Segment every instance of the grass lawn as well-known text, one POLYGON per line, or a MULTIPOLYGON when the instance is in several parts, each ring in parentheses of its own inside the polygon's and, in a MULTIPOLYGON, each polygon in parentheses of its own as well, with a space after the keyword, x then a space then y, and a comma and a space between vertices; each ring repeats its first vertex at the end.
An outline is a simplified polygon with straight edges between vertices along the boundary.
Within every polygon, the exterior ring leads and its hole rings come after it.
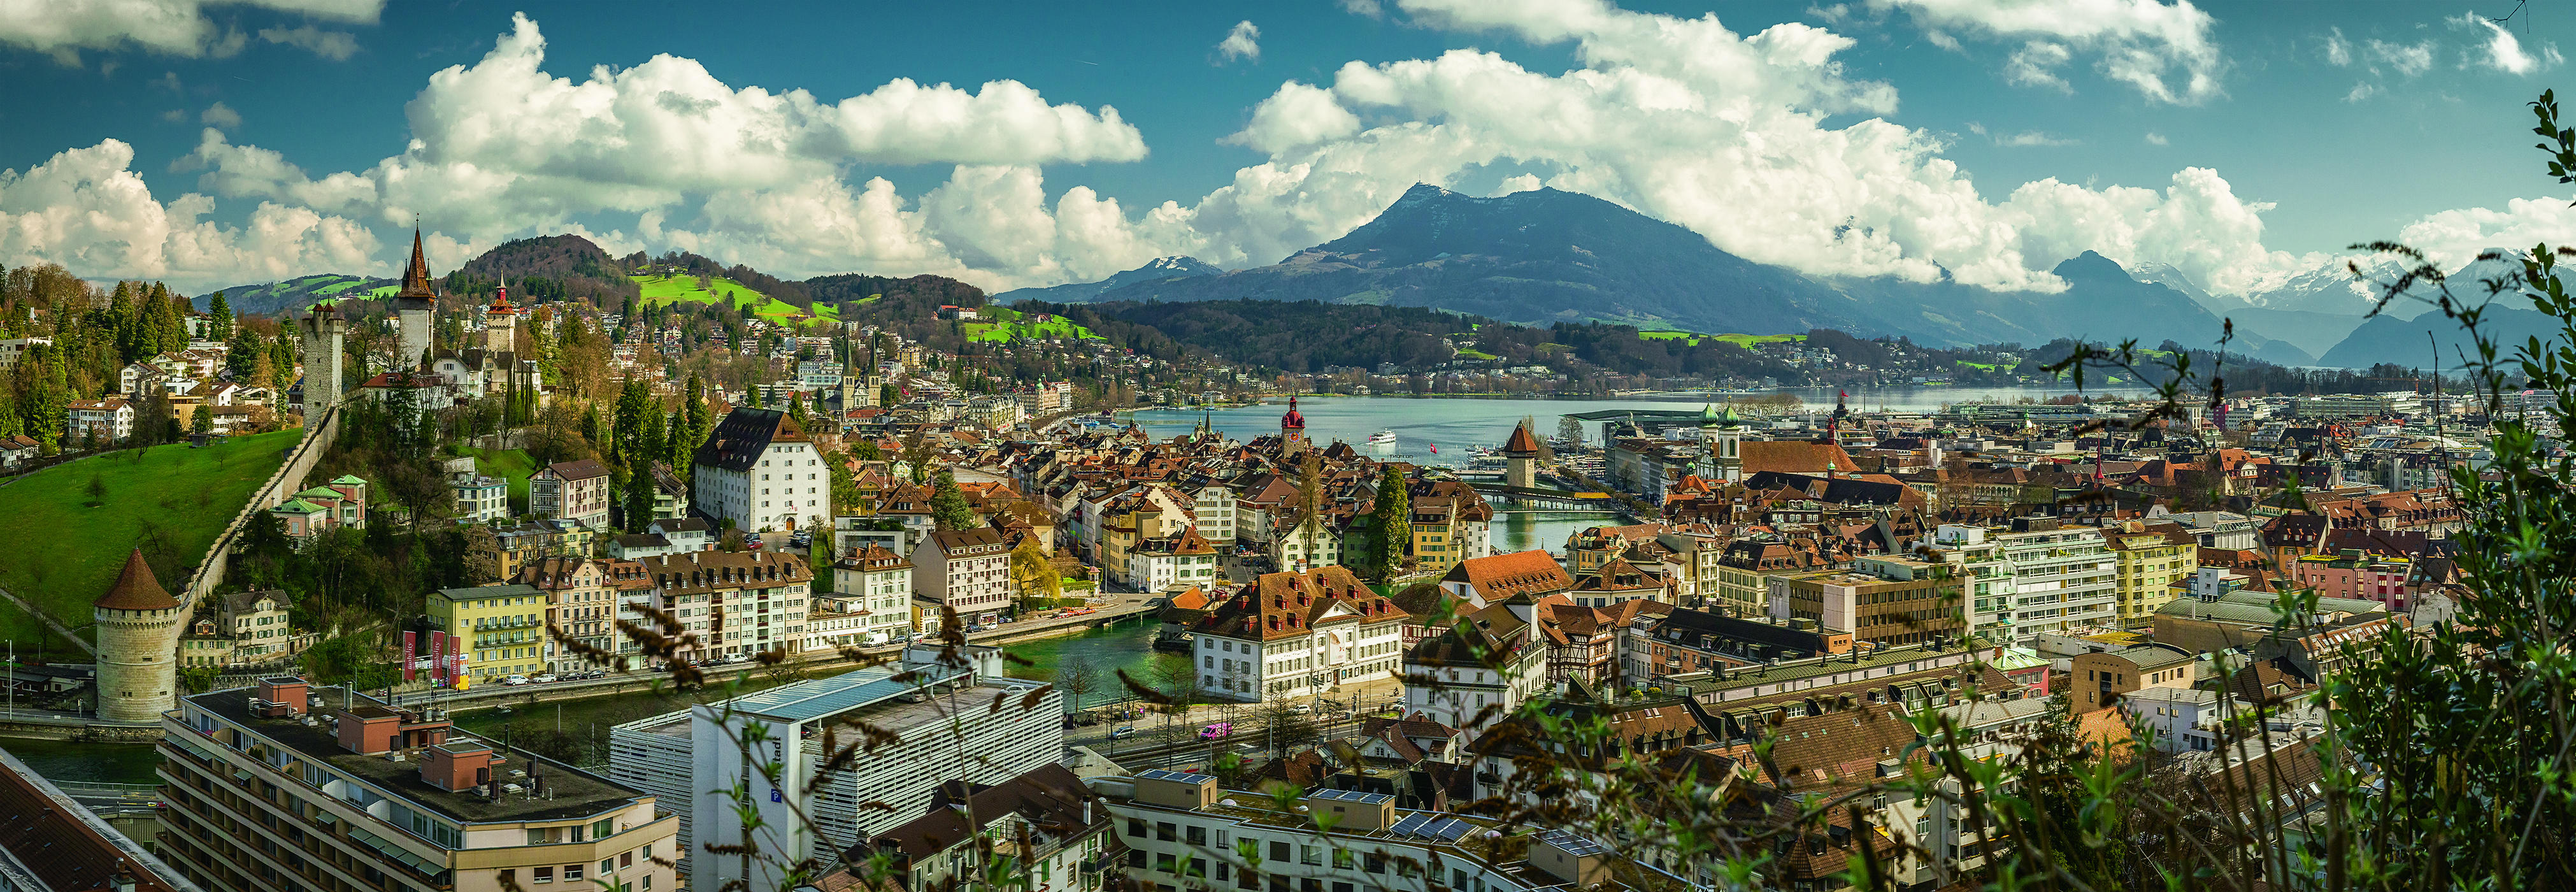
POLYGON ((1024 338, 1060 338, 1095 339, 1100 337, 1085 327, 1065 321, 1060 316, 1043 323, 1027 323, 1025 314, 1008 308, 988 306, 979 310, 988 321, 967 322, 965 327, 970 341, 1006 342, 1024 338))
MULTIPOLYGON (((0 584, 46 610, 75 630, 90 624, 90 604, 109 587, 131 550, 152 530, 163 537, 181 565, 195 565, 254 490, 283 463, 284 452, 301 440, 301 428, 231 439, 207 449, 190 449, 184 444, 159 446, 142 452, 123 451, 82 459, 29 474, 0 489, 0 534, 16 546, 0 550, 0 584), (106 490, 101 507, 87 507, 87 486, 95 476, 106 490)), ((24 613, 0 601, 0 634, 20 643, 21 649, 41 639, 56 641, 24 613)), ((162 578, 161 583, 176 593, 185 578, 162 578)))
POLYGON ((1459 358, 1475 360, 1490 360, 1498 358, 1496 355, 1472 349, 1461 349, 1456 353, 1459 358))
MULTIPOLYGON (((659 303, 713 303, 721 301, 734 306, 751 305, 755 315, 783 323, 805 313, 800 309, 781 300, 767 296, 727 278, 718 277, 712 280, 712 289, 699 289, 696 276, 667 276, 655 274, 637 274, 628 276, 642 288, 642 300, 647 306, 659 303)), ((837 308, 817 307, 815 318, 838 320, 837 308)))
POLYGON ((1639 338, 1647 340, 1659 340, 1676 339, 1685 340, 1688 346, 1697 346, 1702 338, 1712 338, 1733 343, 1749 349, 1753 344, 1761 343, 1805 340, 1806 336, 1802 334, 1751 335, 1747 334, 1704 334, 1673 330, 1639 331, 1639 338))
POLYGON ((536 469, 531 458, 522 450, 488 450, 466 447, 459 450, 461 455, 475 457, 479 473, 504 478, 508 483, 508 495, 514 504, 526 504, 529 496, 528 478, 536 469))

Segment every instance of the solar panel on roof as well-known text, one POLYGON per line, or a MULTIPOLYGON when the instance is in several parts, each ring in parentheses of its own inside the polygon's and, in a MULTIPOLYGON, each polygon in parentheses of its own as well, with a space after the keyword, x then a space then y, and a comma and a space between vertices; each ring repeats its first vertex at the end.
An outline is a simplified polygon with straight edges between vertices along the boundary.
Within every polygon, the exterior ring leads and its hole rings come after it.
POLYGON ((1170 781, 1195 784, 1207 778, 1207 775, 1196 774, 1162 769, 1151 769, 1136 773, 1136 778, 1170 781))
POLYGON ((1419 829, 1433 821, 1433 816, 1425 813, 1414 813, 1397 822, 1391 829, 1392 832, 1407 835, 1415 835, 1419 829))
POLYGON ((1591 840, 1563 830, 1549 830, 1538 835, 1538 840, 1561 849, 1571 855, 1579 857, 1607 852, 1607 847, 1591 840))
POLYGON ((1433 834, 1445 840, 1454 841, 1460 839, 1474 827, 1467 822, 1453 818, 1430 829, 1433 834))

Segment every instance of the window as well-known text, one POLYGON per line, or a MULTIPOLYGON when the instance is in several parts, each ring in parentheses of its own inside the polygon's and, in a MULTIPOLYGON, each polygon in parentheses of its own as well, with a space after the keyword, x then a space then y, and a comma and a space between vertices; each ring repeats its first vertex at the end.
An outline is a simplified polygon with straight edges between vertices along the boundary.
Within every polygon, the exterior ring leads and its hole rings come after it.
POLYGON ((1207 862, 1202 858, 1190 858, 1188 876, 1204 878, 1207 876, 1207 862))
POLYGON ((577 882, 583 880, 583 865, 565 865, 563 869, 563 879, 567 882, 577 882))
POLYGON ((1143 869, 1147 863, 1147 853, 1140 849, 1132 849, 1128 851, 1127 864, 1130 868, 1143 869))
POLYGON ((1198 826, 1186 827, 1185 840, 1188 844, 1195 846, 1202 846, 1206 844, 1206 828, 1198 826))
POLYGON ((1283 841, 1271 841, 1270 846, 1269 860, 1285 863, 1291 858, 1291 844, 1283 841))
POLYGON ((599 875, 605 877, 614 870, 613 859, 603 859, 599 864, 599 875))
POLYGON ((532 883, 543 884, 553 882, 555 868, 551 866, 532 867, 532 883))
POLYGON ((634 852, 621 853, 619 857, 619 867, 623 868, 632 866, 634 858, 634 852))
POLYGON ((1176 860, 1174 855, 1165 853, 1158 853, 1154 856, 1154 869, 1159 872, 1166 873, 1174 873, 1176 860))

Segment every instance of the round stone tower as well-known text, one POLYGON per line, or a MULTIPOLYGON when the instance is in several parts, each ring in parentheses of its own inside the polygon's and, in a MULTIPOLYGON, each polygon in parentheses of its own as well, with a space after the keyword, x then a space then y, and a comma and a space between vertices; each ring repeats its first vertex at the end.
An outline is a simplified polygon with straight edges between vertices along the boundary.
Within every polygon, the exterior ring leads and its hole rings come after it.
POLYGON ((133 551, 113 586, 93 604, 96 634, 96 671, 99 719, 118 722, 158 722, 162 713, 175 707, 176 681, 176 645, 185 616, 185 606, 160 585, 138 549, 133 551))

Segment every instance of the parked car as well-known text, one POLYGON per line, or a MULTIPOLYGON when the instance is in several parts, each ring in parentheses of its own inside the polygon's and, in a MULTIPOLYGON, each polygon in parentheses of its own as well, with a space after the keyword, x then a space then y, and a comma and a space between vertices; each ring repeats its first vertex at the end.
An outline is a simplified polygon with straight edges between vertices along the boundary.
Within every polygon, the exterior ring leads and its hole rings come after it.
POLYGON ((1111 740, 1116 740, 1134 737, 1137 732, 1133 726, 1122 726, 1112 731, 1108 738, 1111 740))
POLYGON ((1203 727, 1199 736, 1203 739, 1213 740, 1226 737, 1231 735, 1233 728, 1232 723, 1220 722, 1203 727))
POLYGON ((523 685, 529 683, 529 679, 523 675, 512 674, 505 677, 502 682, 506 685, 523 685))
POLYGON ((550 673, 534 675, 527 680, 533 683, 550 683, 558 680, 557 676, 550 673))

